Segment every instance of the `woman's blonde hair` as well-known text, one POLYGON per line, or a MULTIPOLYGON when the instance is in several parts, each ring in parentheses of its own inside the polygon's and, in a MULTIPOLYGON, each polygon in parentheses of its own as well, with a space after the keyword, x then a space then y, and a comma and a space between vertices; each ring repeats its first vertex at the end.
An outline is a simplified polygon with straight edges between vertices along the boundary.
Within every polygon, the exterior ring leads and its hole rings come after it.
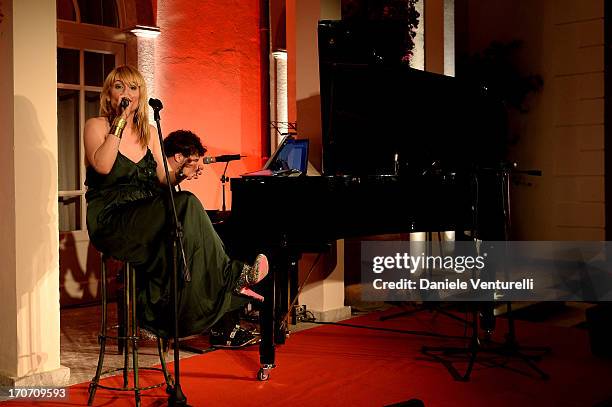
POLYGON ((139 87, 140 93, 139 101, 137 109, 134 114, 134 123, 138 133, 140 144, 144 147, 148 146, 150 135, 150 129, 148 115, 148 98, 146 86, 144 79, 140 72, 131 66, 127 65, 123 65, 117 67, 109 73, 104 82, 100 97, 100 116, 106 117, 111 124, 116 116, 116 111, 112 108, 110 100, 111 91, 115 81, 119 80, 123 82, 126 86, 135 85, 139 87))

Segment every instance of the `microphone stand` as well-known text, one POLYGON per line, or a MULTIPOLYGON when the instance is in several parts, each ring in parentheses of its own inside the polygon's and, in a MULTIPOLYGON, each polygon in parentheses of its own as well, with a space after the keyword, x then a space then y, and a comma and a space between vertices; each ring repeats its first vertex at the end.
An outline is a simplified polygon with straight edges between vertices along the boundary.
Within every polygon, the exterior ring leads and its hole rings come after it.
MULTIPOLYGON (((548 380, 550 376, 535 364, 544 354, 550 353, 550 347, 533 346, 533 347, 520 346, 516 338, 515 321, 512 311, 511 302, 506 302, 508 325, 508 332, 505 337, 505 342, 500 344, 487 340, 487 346, 481 342, 478 333, 479 324, 478 307, 474 307, 472 311, 472 333, 468 347, 437 347, 423 346, 421 352, 444 364, 455 379, 462 381, 469 381, 478 353, 487 353, 509 358, 513 357, 521 360, 544 380, 548 380), (468 364, 464 374, 460 375, 449 360, 442 359, 437 353, 452 356, 464 354, 469 355, 468 364), (539 354, 530 354, 535 351, 539 354)), ((477 239, 483 239, 480 233, 479 205, 480 207, 479 177, 483 174, 493 174, 496 183, 500 188, 498 197, 501 201, 503 222, 503 238, 507 245, 510 234, 511 221, 510 214, 510 174, 524 174, 530 176, 541 176, 542 172, 538 170, 516 170, 516 163, 502 163, 497 167, 481 167, 474 172, 475 190, 475 196, 473 200, 474 216, 474 229, 477 239)), ((506 363, 502 363, 499 367, 506 367, 506 363)), ((507 274, 507 269, 503 268, 507 274)), ((483 325, 481 320, 480 327, 483 325)))
POLYGON ((170 205, 168 215, 172 215, 173 231, 172 255, 173 259, 172 294, 172 303, 174 314, 173 339, 174 343, 174 372, 175 378, 173 387, 168 387, 167 392, 169 393, 168 406, 187 406, 187 400, 182 390, 180 383, 180 365, 178 321, 178 261, 177 250, 180 250, 183 269, 183 277, 185 281, 191 281, 191 276, 187 266, 185 252, 183 242, 183 230, 177 214, 174 197, 174 189, 170 180, 169 169, 165 152, 160 122, 160 116, 159 112, 163 107, 160 100, 151 98, 148 103, 153 109, 161 149, 164 168, 168 190, 168 198, 170 205))
POLYGON ((222 213, 225 214, 226 210, 226 184, 229 179, 230 178, 226 176, 226 174, 228 167, 230 161, 227 161, 225 166, 224 171, 220 179, 220 180, 222 184, 222 213))

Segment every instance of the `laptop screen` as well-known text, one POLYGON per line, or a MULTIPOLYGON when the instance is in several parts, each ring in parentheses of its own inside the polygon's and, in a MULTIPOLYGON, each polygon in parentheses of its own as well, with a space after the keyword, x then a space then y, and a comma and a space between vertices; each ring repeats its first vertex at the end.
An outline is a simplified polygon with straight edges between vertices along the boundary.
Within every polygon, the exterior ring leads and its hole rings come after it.
POLYGON ((290 170, 297 170, 304 174, 307 170, 308 158, 308 139, 301 139, 287 138, 280 144, 279 148, 270 161, 267 163, 265 168, 275 171, 290 170))
POLYGON ((276 150, 266 163, 262 169, 258 171, 242 174, 243 177, 264 176, 286 176, 306 174, 308 163, 308 151, 309 139, 296 139, 292 137, 285 136, 276 150))

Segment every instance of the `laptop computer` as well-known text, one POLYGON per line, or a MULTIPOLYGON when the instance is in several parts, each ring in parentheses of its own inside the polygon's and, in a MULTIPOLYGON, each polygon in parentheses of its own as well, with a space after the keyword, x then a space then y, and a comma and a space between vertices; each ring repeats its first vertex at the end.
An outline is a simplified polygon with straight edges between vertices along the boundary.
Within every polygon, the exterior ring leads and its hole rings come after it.
POLYGON ((305 139, 297 139, 291 136, 285 136, 282 140, 279 146, 274 153, 268 160, 261 170, 242 174, 243 177, 254 176, 298 176, 306 173, 308 162, 308 152, 309 140, 305 139))

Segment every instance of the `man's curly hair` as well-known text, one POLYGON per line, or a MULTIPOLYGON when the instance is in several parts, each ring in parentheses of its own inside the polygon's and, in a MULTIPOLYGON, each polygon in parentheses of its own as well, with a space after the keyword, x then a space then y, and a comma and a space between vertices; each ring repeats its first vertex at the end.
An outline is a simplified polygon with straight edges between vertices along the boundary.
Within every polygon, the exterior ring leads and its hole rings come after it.
POLYGON ((164 140, 164 148, 165 152, 168 157, 172 156, 177 153, 181 153, 185 157, 189 157, 193 155, 203 156, 207 150, 202 144, 198 136, 194 133, 188 130, 177 130, 170 133, 164 140))

